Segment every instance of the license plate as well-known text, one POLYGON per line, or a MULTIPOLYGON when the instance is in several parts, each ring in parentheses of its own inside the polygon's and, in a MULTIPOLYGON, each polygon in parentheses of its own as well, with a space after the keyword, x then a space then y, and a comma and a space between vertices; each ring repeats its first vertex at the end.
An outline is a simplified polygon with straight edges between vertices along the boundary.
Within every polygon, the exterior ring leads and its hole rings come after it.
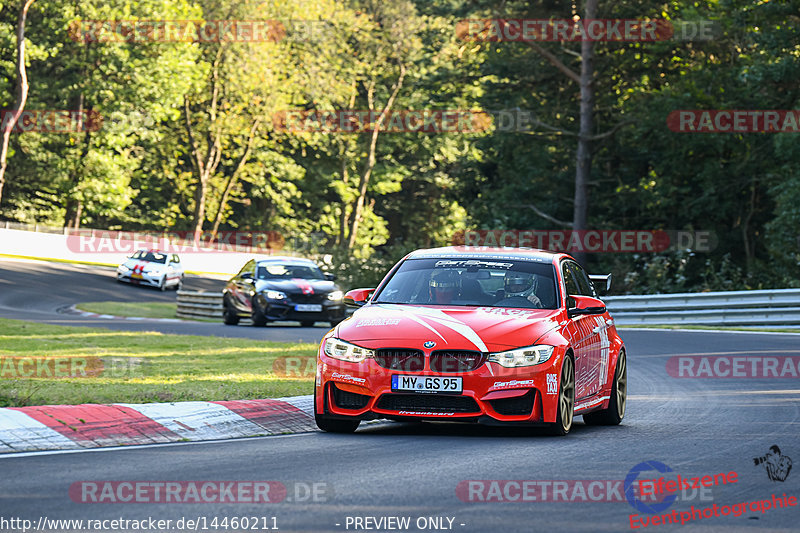
POLYGON ((423 376, 403 375, 392 375, 392 391, 408 391, 430 393, 462 393, 462 377, 456 377, 423 376))
POLYGON ((320 304, 296 304, 295 310, 299 312, 320 312, 323 310, 323 306, 320 304))
POLYGON ((143 279, 143 275, 142 274, 134 273, 130 275, 132 279, 142 280, 143 279))

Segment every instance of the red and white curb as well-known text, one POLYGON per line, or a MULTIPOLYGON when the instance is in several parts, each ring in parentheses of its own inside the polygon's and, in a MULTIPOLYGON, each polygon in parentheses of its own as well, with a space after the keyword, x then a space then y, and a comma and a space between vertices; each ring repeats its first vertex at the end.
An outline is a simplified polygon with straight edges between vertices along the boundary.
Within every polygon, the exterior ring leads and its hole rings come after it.
POLYGON ((277 399, 137 404, 90 404, 0 408, 0 453, 74 449, 224 439, 317 431, 313 415, 313 395, 277 399))

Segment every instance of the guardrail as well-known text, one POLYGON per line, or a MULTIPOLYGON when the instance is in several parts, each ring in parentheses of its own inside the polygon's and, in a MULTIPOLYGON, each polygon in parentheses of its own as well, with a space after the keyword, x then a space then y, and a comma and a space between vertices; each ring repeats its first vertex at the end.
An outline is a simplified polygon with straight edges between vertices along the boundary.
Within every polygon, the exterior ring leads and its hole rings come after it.
POLYGON ((196 317, 221 319, 223 311, 222 292, 199 292, 179 290, 177 293, 177 316, 181 318, 198 318, 196 317))
POLYGON ((618 325, 728 325, 732 326, 745 325, 800 325, 800 289, 784 289, 782 290, 764 290, 648 295, 610 296, 603 299, 618 325))
MULTIPOLYGON (((731 325, 800 325, 800 288, 779 290, 764 290, 652 295, 610 296, 603 299, 618 325, 731 325)), ((177 316, 186 318, 199 317, 222 319, 222 292, 195 292, 182 290, 177 293, 178 308, 177 316)))

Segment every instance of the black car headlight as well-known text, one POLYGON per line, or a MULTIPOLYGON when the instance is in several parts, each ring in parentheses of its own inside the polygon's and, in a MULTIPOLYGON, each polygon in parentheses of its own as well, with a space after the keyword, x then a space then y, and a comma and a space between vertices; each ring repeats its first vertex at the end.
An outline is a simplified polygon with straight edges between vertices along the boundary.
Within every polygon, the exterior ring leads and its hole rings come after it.
POLYGON ((324 353, 330 357, 341 360, 351 362, 361 362, 368 358, 373 358, 375 354, 374 350, 365 348, 351 344, 334 337, 330 337, 324 340, 324 345, 323 349, 324 353))
POLYGON ((340 290, 336 290, 328 294, 327 299, 331 301, 342 301, 344 297, 344 293, 340 290))
POLYGON ((489 354, 488 361, 496 363, 508 368, 532 366, 540 364, 549 360, 554 351, 554 346, 544 345, 535 345, 506 351, 489 354))
POLYGON ((287 298, 286 294, 284 292, 271 290, 268 290, 263 293, 266 298, 272 300, 283 300, 287 298))

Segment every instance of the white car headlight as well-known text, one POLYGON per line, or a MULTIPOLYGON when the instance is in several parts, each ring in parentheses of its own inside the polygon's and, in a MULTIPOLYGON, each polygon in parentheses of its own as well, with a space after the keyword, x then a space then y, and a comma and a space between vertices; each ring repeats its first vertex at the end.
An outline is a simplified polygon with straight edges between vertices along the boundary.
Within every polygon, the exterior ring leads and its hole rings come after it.
POLYGON ((546 345, 533 346, 520 348, 503 352, 493 353, 489 354, 488 361, 497 363, 504 367, 510 368, 517 367, 533 366, 548 361, 554 352, 554 347, 546 345))
POLYGON ((328 294, 327 299, 333 301, 340 301, 343 299, 344 295, 342 291, 341 290, 337 290, 328 294))
POLYGON ((324 353, 330 357, 344 361, 355 362, 362 362, 367 358, 371 358, 375 356, 375 351, 354 345, 333 337, 324 340, 324 353))
POLYGON ((121 273, 126 273, 130 271, 130 268, 125 265, 120 265, 117 270, 121 273))
POLYGON ((279 291, 269 290, 265 292, 265 294, 266 298, 272 300, 281 300, 286 299, 286 294, 279 291))

